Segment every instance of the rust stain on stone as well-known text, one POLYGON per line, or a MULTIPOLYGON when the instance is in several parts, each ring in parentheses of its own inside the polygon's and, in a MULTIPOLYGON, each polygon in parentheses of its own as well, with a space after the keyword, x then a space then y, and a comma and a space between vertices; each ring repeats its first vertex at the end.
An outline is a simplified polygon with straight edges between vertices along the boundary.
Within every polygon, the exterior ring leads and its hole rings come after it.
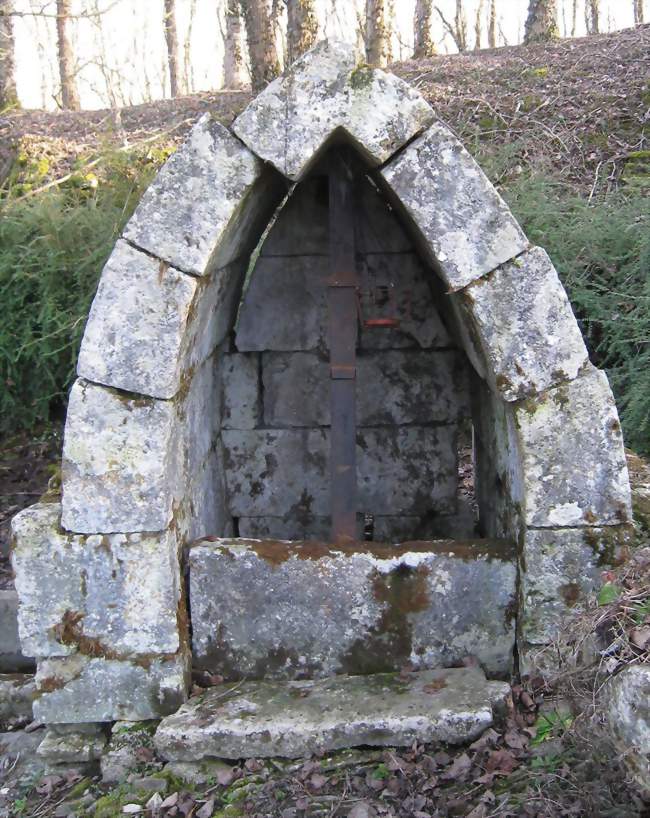
MULTIPOLYGON (((479 557, 511 561, 515 559, 515 547, 513 541, 496 539, 413 541, 396 544, 368 542, 363 541, 339 545, 325 542, 313 541, 243 540, 235 541, 240 545, 250 549, 270 564, 276 567, 293 558, 303 560, 319 560, 325 558, 335 558, 340 555, 347 557, 360 554, 367 554, 378 560, 390 560, 408 553, 432 553, 444 555, 450 554, 455 557, 467 561, 473 561, 479 557)), ((223 553, 227 552, 227 546, 223 546, 223 553)))
POLYGON ((574 607, 580 599, 581 595, 581 591, 580 586, 576 583, 568 583, 563 585, 559 589, 560 593, 565 603, 569 607, 574 607))

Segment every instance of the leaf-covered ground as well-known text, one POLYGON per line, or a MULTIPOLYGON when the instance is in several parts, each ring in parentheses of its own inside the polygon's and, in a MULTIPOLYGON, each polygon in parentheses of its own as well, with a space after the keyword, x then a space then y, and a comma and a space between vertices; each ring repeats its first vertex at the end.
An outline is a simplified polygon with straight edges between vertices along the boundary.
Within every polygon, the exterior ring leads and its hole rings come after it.
MULTIPOLYGON (((650 24, 620 32, 527 47, 515 46, 394 64, 390 69, 419 89, 443 119, 465 140, 471 151, 481 145, 510 146, 511 156, 510 170, 531 164, 540 170, 547 166, 587 195, 599 195, 616 186, 627 163, 648 148, 647 129, 650 118, 650 24)), ((47 161, 44 184, 66 173, 76 163, 91 158, 103 147, 137 143, 162 134, 173 144, 180 140, 200 114, 209 111, 228 125, 250 100, 249 93, 221 91, 155 102, 114 111, 48 112, 31 110, 11 112, 0 118, 0 144, 20 144, 22 149, 47 161)))

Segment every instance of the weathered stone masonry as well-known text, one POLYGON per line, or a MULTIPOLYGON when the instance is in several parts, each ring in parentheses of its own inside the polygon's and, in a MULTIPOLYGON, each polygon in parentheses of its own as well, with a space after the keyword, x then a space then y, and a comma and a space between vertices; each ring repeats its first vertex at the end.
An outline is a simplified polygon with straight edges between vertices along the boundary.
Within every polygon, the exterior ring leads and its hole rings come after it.
MULTIPOLYGON (((304 56, 248 106, 230 130, 204 116, 148 189, 105 267, 87 325, 66 421, 61 503, 36 505, 15 517, 13 558, 20 604, 19 625, 24 652, 38 658, 36 719, 54 724, 153 718, 174 711, 187 694, 190 659, 187 600, 182 580, 185 545, 211 535, 189 551, 190 569, 214 598, 224 572, 211 573, 219 560, 233 560, 221 608, 208 614, 232 630, 221 642, 195 625, 196 656, 225 651, 233 673, 321 674, 346 670, 346 642, 335 634, 310 656, 270 628, 254 642, 236 595, 246 584, 237 570, 247 565, 260 586, 278 583, 287 618, 302 616, 290 589, 295 581, 327 615, 327 571, 349 583, 328 608, 348 605, 363 645, 389 613, 396 575, 418 578, 416 562, 427 563, 426 607, 402 612, 411 642, 395 648, 397 658, 408 648, 426 667, 456 661, 471 627, 439 641, 444 624, 435 614, 436 587, 450 604, 487 582, 501 623, 495 642, 501 654, 481 657, 489 669, 505 672, 513 637, 509 590, 517 589, 518 652, 526 664, 534 648, 552 641, 565 613, 599 582, 599 571, 629 531, 630 497, 620 426, 606 376, 591 365, 566 295, 546 253, 532 247, 485 175, 418 93, 390 74, 358 65, 353 48, 326 41, 304 56), (379 336, 362 333, 359 357, 359 427, 362 512, 377 514, 376 538, 463 537, 456 492, 457 425, 472 415, 480 535, 516 543, 519 563, 484 560, 470 583, 454 560, 455 546, 408 547, 380 556, 361 546, 347 555, 328 548, 314 563, 295 545, 277 565, 256 545, 232 538, 234 524, 242 536, 319 537, 328 516, 325 468, 328 417, 321 373, 326 354, 321 296, 316 285, 326 262, 317 162, 337 138, 355 146, 370 176, 360 210, 360 253, 368 274, 412 292, 411 307, 398 300, 402 331, 379 336), (251 252, 291 184, 294 189, 247 276, 251 252), (281 647, 286 652, 273 668, 267 658, 281 647), (383 570, 391 575, 384 587, 376 580, 383 570)), ((469 653, 486 637, 478 620, 469 653)), ((381 634, 403 637, 405 630, 387 627, 381 634)))

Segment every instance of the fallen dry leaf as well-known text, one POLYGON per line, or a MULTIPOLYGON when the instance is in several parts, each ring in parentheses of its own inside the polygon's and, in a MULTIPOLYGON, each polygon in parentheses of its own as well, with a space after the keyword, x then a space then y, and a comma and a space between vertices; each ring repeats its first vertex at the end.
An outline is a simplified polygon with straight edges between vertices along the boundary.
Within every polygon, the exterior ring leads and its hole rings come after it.
POLYGON ((469 757, 466 753, 462 753, 454 760, 452 764, 440 777, 444 780, 457 780, 461 781, 466 779, 472 766, 472 763, 469 757))
POLYGON ((644 626, 646 627, 635 628, 630 633, 630 640, 636 647, 642 650, 650 649, 650 626, 644 626))
POLYGON ((510 773, 518 766, 518 762, 512 753, 504 749, 492 751, 489 756, 485 764, 486 772, 506 775, 510 773))

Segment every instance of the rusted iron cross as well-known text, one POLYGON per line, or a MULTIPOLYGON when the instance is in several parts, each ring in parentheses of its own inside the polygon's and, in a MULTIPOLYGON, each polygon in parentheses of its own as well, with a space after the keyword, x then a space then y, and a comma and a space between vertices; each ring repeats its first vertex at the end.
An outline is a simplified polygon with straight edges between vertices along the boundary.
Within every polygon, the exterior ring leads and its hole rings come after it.
POLYGON ((338 543, 357 540, 356 416, 356 355, 358 316, 357 296, 359 283, 356 267, 354 224, 355 211, 352 163, 348 166, 342 153, 335 152, 329 164, 329 247, 330 275, 328 281, 329 331, 331 394, 331 427, 330 452, 332 540, 338 543))

